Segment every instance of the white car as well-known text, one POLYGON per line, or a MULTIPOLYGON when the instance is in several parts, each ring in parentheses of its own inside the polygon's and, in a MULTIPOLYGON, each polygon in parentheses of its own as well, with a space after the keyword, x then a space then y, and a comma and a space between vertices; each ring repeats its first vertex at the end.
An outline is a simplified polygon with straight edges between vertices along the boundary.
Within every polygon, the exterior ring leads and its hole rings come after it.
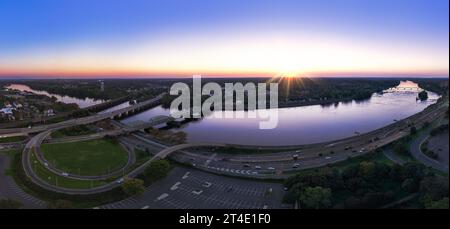
POLYGON ((332 157, 327 157, 324 159, 328 160, 332 159, 332 157))
POLYGON ((65 172, 61 174, 63 175, 62 176, 68 177, 69 175, 69 174, 65 172))
POLYGON ((275 170, 275 168, 273 167, 269 167, 268 170, 275 170))
POLYGON ((124 182, 124 178, 121 178, 117 180, 116 183, 118 184, 122 184, 124 182))
POLYGON ((255 166, 255 169, 258 170, 262 169, 262 167, 260 166, 255 166))

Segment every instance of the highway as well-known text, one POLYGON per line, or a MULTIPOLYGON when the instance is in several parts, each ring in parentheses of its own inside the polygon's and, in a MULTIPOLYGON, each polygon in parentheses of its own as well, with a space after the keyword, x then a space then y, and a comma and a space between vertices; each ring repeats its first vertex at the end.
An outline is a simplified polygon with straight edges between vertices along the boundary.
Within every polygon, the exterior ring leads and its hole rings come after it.
MULTIPOLYGON (((222 175, 262 179, 284 179, 292 172, 306 169, 319 167, 347 160, 348 158, 363 155, 408 135, 410 123, 420 126, 427 122, 431 122, 445 113, 449 109, 445 106, 437 106, 432 109, 427 109, 411 117, 388 126, 359 136, 332 142, 291 147, 268 147, 273 150, 286 150, 279 152, 259 154, 258 153, 243 155, 216 153, 214 149, 220 147, 229 147, 258 150, 264 148, 259 146, 241 146, 212 143, 184 144, 170 147, 153 141, 142 134, 136 134, 126 137, 131 145, 157 148, 161 149, 149 161, 128 173, 125 177, 134 177, 140 174, 151 162, 169 157, 175 161, 189 165, 201 170, 222 175), (190 148, 198 148, 207 149, 202 151, 184 151, 190 148), (293 154, 299 154, 298 160, 293 160, 293 154), (335 152, 332 154, 325 153, 331 151, 335 152), (320 157, 318 152, 324 153, 320 157)), ((37 184, 44 188, 57 192, 69 194, 92 194, 106 191, 121 186, 116 182, 87 190, 70 189, 53 186, 42 180, 35 174, 30 163, 30 157, 33 150, 37 149, 51 132, 64 128, 72 126, 86 124, 113 117, 142 107, 137 105, 131 107, 108 113, 74 120, 70 120, 51 128, 46 125, 47 130, 35 136, 27 143, 23 153, 23 166, 27 175, 37 184)), ((122 130, 117 130, 117 134, 133 132, 136 128, 121 125, 122 130)), ((158 97, 142 104, 156 103, 162 97, 158 97)), ((86 135, 79 138, 85 139, 86 135)))
MULTIPOLYGON (((76 194, 85 195, 104 192, 120 186, 120 182, 114 182, 101 186, 90 189, 72 189, 54 186, 44 181, 34 172, 31 160, 31 156, 39 147, 46 138, 53 132, 68 127, 87 124, 114 117, 118 115, 158 103, 159 103, 164 94, 161 94, 155 98, 123 109, 107 113, 90 116, 85 118, 66 121, 57 125, 52 125, 52 127, 46 126, 40 129, 46 129, 46 130, 32 137, 27 143, 24 148, 22 156, 22 165, 26 175, 36 184, 48 190, 61 193, 70 194, 76 194)), ((161 158, 165 158, 166 157, 157 155, 137 168, 125 175, 128 177, 134 177, 138 175, 152 162, 161 158)), ((130 131, 134 128, 132 128, 125 131, 130 131)))
MULTIPOLYGON (((347 160, 350 157, 357 157, 372 152, 377 149, 410 134, 409 124, 413 123, 417 126, 421 126, 426 122, 431 122, 444 115, 447 108, 444 106, 424 111, 411 117, 370 133, 331 143, 325 143, 306 146, 300 146, 300 150, 292 150, 260 154, 257 153, 244 155, 233 152, 234 154, 217 153, 216 147, 223 147, 223 144, 210 144, 208 148, 187 152, 186 150, 190 148, 195 148, 196 144, 184 144, 172 147, 168 147, 152 141, 141 134, 134 134, 133 137, 136 145, 144 145, 150 147, 160 147, 163 152, 177 152, 169 157, 178 162, 190 165, 202 170, 218 174, 240 177, 245 177, 267 179, 284 179, 292 172, 307 169, 319 167, 347 160), (294 154, 298 154, 298 160, 293 159, 294 154), (326 152, 320 157, 317 152, 326 152), (333 151, 333 154, 329 154, 328 151, 333 151), (379 140, 370 140, 377 138, 379 140), (351 149, 347 148, 352 145, 351 149)), ((241 146, 247 150, 249 146, 241 146)), ((209 144, 199 144, 199 146, 209 144)), ((259 146, 254 148, 261 149, 259 146)))

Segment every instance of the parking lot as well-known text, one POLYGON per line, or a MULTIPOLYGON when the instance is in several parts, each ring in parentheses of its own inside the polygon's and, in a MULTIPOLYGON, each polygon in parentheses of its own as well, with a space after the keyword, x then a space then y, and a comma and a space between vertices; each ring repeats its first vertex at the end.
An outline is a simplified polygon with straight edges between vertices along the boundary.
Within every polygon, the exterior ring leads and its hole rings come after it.
POLYGON ((244 180, 220 176, 186 168, 177 167, 163 180, 152 185, 148 189, 141 197, 135 197, 119 202, 103 206, 102 208, 127 208, 150 209, 269 209, 286 208, 281 203, 284 192, 282 184, 261 182, 248 180, 244 180))

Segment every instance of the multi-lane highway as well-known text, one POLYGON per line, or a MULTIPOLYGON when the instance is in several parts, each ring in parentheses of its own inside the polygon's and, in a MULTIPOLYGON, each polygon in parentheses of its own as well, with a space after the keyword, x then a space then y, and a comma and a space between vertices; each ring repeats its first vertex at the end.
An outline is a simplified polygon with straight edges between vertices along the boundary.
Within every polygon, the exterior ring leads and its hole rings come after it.
MULTIPOLYGON (((285 179, 289 172, 318 167, 346 160, 350 157, 362 155, 388 144, 409 134, 409 128, 413 122, 415 126, 420 126, 427 122, 431 122, 444 114, 449 106, 437 105, 406 119, 369 133, 337 141, 318 144, 282 147, 272 147, 273 153, 231 154, 217 153, 215 149, 223 147, 232 147, 239 150, 241 148, 247 150, 251 149, 258 151, 264 148, 259 146, 242 146, 205 143, 199 144, 185 144, 173 146, 167 146, 150 139, 142 133, 137 133, 123 137, 127 144, 137 147, 151 147, 159 151, 150 160, 128 173, 126 177, 134 177, 140 174, 153 161, 169 157, 174 160, 207 172, 225 175, 266 179, 285 179), (186 151, 192 148, 198 148, 193 151, 186 151)), ((30 159, 32 153, 40 154, 39 147, 46 138, 53 132, 63 128, 91 123, 121 115, 152 104, 158 103, 162 96, 162 94, 154 99, 119 110, 78 119, 70 120, 60 123, 29 129, 20 129, 15 131, 34 132, 41 132, 30 139, 26 145, 22 157, 22 163, 26 174, 33 182, 48 190, 69 194, 90 194, 103 192, 120 186, 120 182, 114 182, 90 189, 71 189, 53 186, 44 181, 34 173, 30 159)), ((118 130, 87 136, 82 136, 71 139, 74 141, 110 135, 134 132, 140 128, 127 126, 120 124, 118 130)), ((38 156, 41 162, 45 162, 42 156, 38 156)), ((62 172, 55 169, 53 172, 57 173, 62 172)), ((81 177, 73 177, 80 179, 86 179, 81 177)))

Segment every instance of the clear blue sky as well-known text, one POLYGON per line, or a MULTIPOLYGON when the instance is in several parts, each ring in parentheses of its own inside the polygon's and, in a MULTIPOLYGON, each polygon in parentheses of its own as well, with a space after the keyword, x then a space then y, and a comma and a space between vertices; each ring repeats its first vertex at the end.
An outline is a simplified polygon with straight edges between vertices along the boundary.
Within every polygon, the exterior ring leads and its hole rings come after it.
MULTIPOLYGON (((53 72, 51 65, 55 62, 46 62, 41 59, 61 57, 61 64, 55 68, 55 72, 73 71, 84 68, 94 71, 108 71, 108 64, 113 65, 120 60, 110 60, 97 69, 82 62, 73 65, 65 62, 75 62, 87 55, 93 58, 105 55, 129 55, 130 59, 143 60, 142 55, 131 51, 144 47, 164 47, 164 40, 174 41, 176 47, 184 52, 185 57, 189 55, 188 46, 192 47, 207 40, 209 43, 204 48, 209 50, 213 47, 224 46, 223 37, 240 45, 231 53, 226 53, 227 56, 240 55, 237 50, 249 51, 242 48, 249 43, 240 43, 235 40, 261 39, 260 43, 269 42, 265 37, 285 37, 288 45, 319 41, 331 45, 334 55, 339 55, 339 48, 354 42, 359 45, 355 52, 355 58, 360 59, 358 55, 371 55, 369 59, 378 56, 388 56, 391 47, 402 47, 394 54, 401 58, 401 53, 415 53, 422 58, 433 59, 433 63, 428 63, 421 69, 411 69, 415 71, 448 73, 448 66, 442 58, 448 57, 449 21, 449 0, 443 0, 207 0, 29 0, 25 1, 9 0, 0 0, 0 72, 14 73, 19 68, 30 68, 26 73, 53 72), (74 51, 75 47, 83 47, 83 50, 92 49, 81 54, 74 51), (368 49, 373 45, 373 50, 362 50, 362 46, 368 49), (383 50, 383 54, 373 53, 378 50, 383 50), (116 53, 110 50, 117 48, 116 53), (39 64, 46 67, 40 69, 39 64)), ((169 72, 171 65, 165 63, 173 60, 173 69, 183 66, 180 71, 188 72, 213 70, 214 66, 223 71, 229 68, 237 72, 258 72, 258 63, 250 61, 246 64, 225 65, 211 61, 203 65, 176 59, 177 53, 169 48, 160 48, 158 55, 167 57, 163 67, 132 64, 125 65, 117 71, 144 71, 169 72)), ((311 71, 331 71, 352 72, 356 67, 360 72, 372 70, 378 66, 372 65, 359 67, 320 66, 316 63, 304 62, 302 67, 311 71)), ((388 68, 395 68, 395 74, 402 70, 408 73, 407 65, 402 62, 395 66, 387 66, 382 72, 390 72, 388 68)), ((198 62, 202 62, 201 58, 212 53, 195 51, 191 54, 198 62)), ((410 62, 424 62, 418 57, 410 62)), ((217 62, 224 62, 227 58, 217 58, 217 62)), ((157 57, 145 56, 150 61, 157 57)), ((223 53, 222 49, 213 54, 223 53)), ((279 46, 275 46, 272 50, 278 50, 279 46)), ((269 68, 260 71, 270 71, 269 68)), ((274 61, 266 59, 262 61, 274 61)))

